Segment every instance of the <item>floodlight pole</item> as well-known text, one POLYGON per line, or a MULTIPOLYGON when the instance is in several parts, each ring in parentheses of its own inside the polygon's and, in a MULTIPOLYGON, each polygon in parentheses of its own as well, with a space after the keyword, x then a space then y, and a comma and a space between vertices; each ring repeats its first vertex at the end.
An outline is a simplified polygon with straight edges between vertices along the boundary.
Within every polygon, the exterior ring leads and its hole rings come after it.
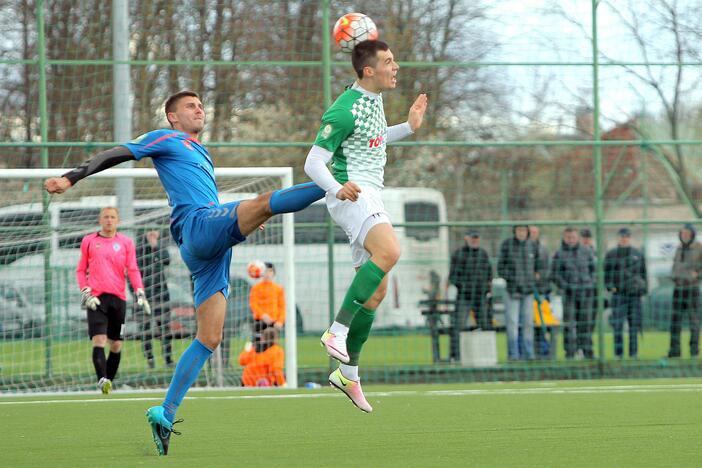
MULTIPOLYGON (((113 112, 113 126, 114 140, 118 142, 126 142, 132 138, 132 111, 130 65, 126 63, 114 63, 113 68, 113 96, 112 100, 113 112)), ((112 0, 112 24, 113 60, 125 62, 129 60, 129 9, 128 0, 112 0)), ((134 217, 133 203, 134 185, 133 180, 129 178, 121 178, 116 181, 115 191, 117 196, 117 208, 119 209, 121 221, 128 227, 132 224, 134 217)), ((133 161, 123 163, 123 167, 133 167, 133 161)))
MULTIPOLYGON (((52 322, 52 290, 51 249, 51 225, 48 207, 50 200, 50 195, 44 191, 42 198, 42 225, 45 229, 45 235, 46 239, 43 251, 44 267, 44 304, 45 320, 44 327, 45 349, 45 375, 47 379, 52 377, 52 360, 51 356, 52 350, 51 334, 52 322)), ((40 133, 42 143, 46 143, 48 139, 48 111, 47 104, 46 51, 44 15, 44 0, 37 0, 36 7, 37 29, 37 46, 39 77, 39 103, 40 133)), ((42 146, 40 150, 41 166, 44 170, 49 167, 48 147, 42 146)))

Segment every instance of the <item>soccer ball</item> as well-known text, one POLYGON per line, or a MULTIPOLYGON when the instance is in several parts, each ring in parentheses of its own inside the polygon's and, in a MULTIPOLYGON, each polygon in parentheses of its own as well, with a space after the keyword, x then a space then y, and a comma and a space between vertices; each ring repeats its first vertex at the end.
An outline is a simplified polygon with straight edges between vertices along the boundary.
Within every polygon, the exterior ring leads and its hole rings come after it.
POLYGON ((265 263, 260 260, 255 260, 250 262, 247 266, 247 272, 250 277, 256 279, 261 277, 264 273, 266 269, 265 263))
POLYGON ((367 16, 361 13, 348 13, 337 20, 333 30, 334 39, 337 45, 345 52, 350 53, 357 44, 366 40, 374 40, 378 38, 378 32, 375 23, 367 16))

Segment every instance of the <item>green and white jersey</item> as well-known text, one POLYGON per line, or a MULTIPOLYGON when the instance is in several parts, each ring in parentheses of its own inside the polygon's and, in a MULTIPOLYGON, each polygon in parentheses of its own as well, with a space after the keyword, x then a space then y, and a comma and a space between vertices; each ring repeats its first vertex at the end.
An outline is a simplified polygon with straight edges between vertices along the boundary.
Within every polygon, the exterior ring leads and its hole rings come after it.
POLYGON ((362 89, 355 83, 353 87, 341 94, 322 117, 322 123, 314 144, 333 153, 331 164, 332 175, 341 185, 350 180, 361 186, 366 185, 382 191, 384 176, 384 167, 386 163, 386 150, 387 124, 383 107, 382 96, 362 89))

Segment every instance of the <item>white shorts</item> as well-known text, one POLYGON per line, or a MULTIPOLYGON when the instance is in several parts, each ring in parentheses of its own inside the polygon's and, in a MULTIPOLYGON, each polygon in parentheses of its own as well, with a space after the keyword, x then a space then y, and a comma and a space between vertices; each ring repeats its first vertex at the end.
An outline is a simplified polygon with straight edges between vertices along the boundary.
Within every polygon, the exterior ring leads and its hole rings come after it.
POLYGON ((357 201, 341 200, 330 194, 326 195, 326 205, 332 218, 344 231, 349 239, 351 250, 353 267, 359 267, 370 258, 370 254, 363 246, 366 237, 371 228, 378 224, 391 224, 389 215, 385 209, 378 191, 368 187, 363 187, 357 201))

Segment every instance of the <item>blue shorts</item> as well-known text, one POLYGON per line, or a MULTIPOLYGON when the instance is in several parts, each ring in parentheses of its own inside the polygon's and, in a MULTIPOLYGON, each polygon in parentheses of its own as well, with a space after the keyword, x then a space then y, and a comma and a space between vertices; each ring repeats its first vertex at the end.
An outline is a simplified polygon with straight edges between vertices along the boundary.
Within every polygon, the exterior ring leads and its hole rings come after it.
POLYGON ((185 263, 191 272, 194 283, 194 290, 195 308, 199 307, 204 301, 221 291, 225 298, 228 296, 229 274, 232 253, 231 247, 246 240, 239 230, 236 209, 240 202, 236 201, 222 205, 197 210, 187 217, 182 226, 182 242, 180 246, 180 253, 185 263))

